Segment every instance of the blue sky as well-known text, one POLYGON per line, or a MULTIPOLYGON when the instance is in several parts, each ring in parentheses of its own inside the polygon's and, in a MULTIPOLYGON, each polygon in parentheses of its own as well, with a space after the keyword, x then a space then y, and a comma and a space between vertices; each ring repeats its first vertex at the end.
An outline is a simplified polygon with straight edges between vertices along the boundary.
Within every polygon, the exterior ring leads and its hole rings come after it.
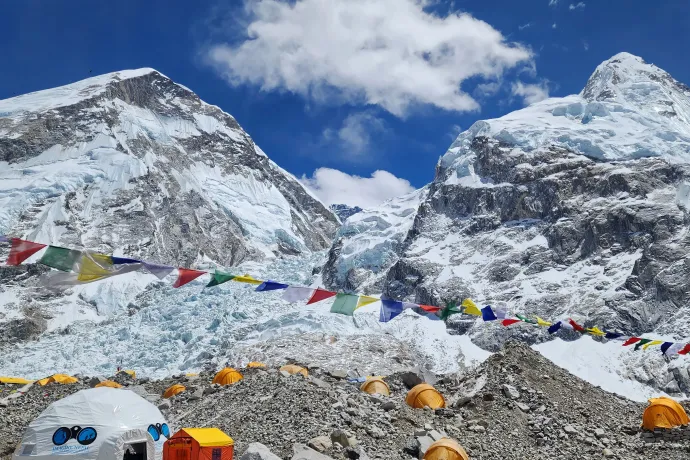
POLYGON ((433 177, 435 164, 458 132, 480 119, 497 117, 547 95, 560 96, 579 92, 598 63, 623 50, 636 54, 670 72, 676 79, 690 84, 690 61, 686 57, 690 42, 690 4, 685 0, 644 1, 622 0, 572 2, 565 0, 457 0, 448 2, 427 0, 304 0, 282 3, 276 0, 229 1, 123 0, 116 2, 27 0, 4 3, 0 23, 0 99, 67 83, 111 71, 151 66, 195 91, 202 99, 231 113, 271 158, 298 177, 306 176, 325 200, 370 206, 385 198, 428 183, 433 177))

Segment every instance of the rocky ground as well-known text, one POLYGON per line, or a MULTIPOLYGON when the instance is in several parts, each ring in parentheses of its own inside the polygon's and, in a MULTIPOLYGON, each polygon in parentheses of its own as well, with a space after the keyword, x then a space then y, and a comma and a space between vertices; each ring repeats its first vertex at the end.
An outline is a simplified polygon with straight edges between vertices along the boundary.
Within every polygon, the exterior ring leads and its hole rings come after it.
MULTIPOLYGON (((463 375, 442 376, 435 384, 446 398, 449 407, 435 411, 409 408, 404 401, 407 390, 420 377, 414 372, 396 374, 386 377, 392 391, 390 397, 374 397, 361 392, 358 384, 348 383, 345 371, 311 369, 309 378, 285 375, 276 370, 243 370, 245 379, 227 388, 210 385, 212 373, 189 377, 179 376, 160 381, 134 380, 120 374, 117 379, 159 406, 173 428, 189 426, 217 426, 235 438, 238 459, 335 459, 356 458, 405 459, 418 458, 433 440, 443 436, 453 437, 463 445, 472 459, 494 460, 575 459, 687 459, 690 455, 690 442, 648 444, 642 441, 639 427, 644 406, 601 390, 557 367, 524 344, 509 343, 477 369, 463 375), (187 391, 169 400, 159 398, 165 388, 177 382, 187 385, 187 391), (269 450, 278 457, 270 457, 269 450)), ((25 395, 0 402, 0 458, 9 458, 27 424, 51 402, 90 385, 84 384, 30 387, 25 395)), ((5 386, 0 394, 0 401, 13 388, 5 386)))

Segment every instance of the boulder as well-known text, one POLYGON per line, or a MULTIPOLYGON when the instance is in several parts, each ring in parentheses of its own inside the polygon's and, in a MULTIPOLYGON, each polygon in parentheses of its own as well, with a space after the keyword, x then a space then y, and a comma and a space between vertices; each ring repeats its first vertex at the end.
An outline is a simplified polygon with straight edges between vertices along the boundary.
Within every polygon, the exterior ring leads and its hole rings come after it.
POLYGON ((414 371, 408 371, 401 374, 400 377, 403 382, 408 389, 411 389, 415 386, 419 384, 424 383, 423 375, 421 373, 414 371))
POLYGON ((350 433, 343 430, 337 429, 331 433, 330 437, 333 442, 338 442, 341 446, 346 447, 354 447, 357 443, 356 437, 350 433))
POLYGON ((292 460, 333 460, 332 457, 327 456, 316 451, 303 444, 293 444, 293 454, 292 460))
POLYGON ((97 377, 92 377, 88 382, 90 388, 95 388, 96 386, 97 385, 107 380, 107 379, 101 376, 95 376, 97 377))
POLYGON ((333 444, 330 438, 326 436, 319 436, 312 439, 308 442, 308 447, 309 447, 319 452, 323 452, 331 448, 333 444))
POLYGON ((328 375, 333 378, 342 380, 343 379, 347 378, 348 373, 343 370, 339 369, 337 370, 333 370, 328 372, 328 375))
POLYGON ((506 397, 512 400, 516 400, 520 398, 520 394, 518 390, 513 386, 512 385, 504 384, 502 387, 503 392, 506 397))
POLYGON ((418 454, 418 458, 422 459, 429 448, 435 441, 431 437, 427 436, 416 437, 417 448, 418 454))
POLYGON ((260 443, 251 443, 248 447, 244 454, 240 458, 240 460, 282 460, 278 456, 274 454, 264 445, 260 443))

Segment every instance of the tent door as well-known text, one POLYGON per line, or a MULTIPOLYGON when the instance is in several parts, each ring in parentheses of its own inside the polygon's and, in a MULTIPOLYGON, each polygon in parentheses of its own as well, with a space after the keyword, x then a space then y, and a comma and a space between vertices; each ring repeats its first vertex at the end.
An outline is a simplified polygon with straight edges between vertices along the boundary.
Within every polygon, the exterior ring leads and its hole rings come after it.
POLYGON ((124 456, 123 455, 123 460, 147 460, 147 451, 145 441, 140 443, 135 443, 127 445, 124 456))

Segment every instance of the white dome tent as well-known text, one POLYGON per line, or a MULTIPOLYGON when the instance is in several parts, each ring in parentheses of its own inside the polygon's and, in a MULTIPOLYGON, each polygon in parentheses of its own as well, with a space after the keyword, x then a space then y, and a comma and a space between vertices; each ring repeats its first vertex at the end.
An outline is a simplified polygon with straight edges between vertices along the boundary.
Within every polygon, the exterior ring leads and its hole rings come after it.
POLYGON ((53 403, 29 424, 13 456, 13 460, 35 460, 59 457, 63 459, 96 460, 161 460, 164 443, 170 435, 170 430, 162 414, 155 406, 130 390, 103 387, 83 390, 53 403))

